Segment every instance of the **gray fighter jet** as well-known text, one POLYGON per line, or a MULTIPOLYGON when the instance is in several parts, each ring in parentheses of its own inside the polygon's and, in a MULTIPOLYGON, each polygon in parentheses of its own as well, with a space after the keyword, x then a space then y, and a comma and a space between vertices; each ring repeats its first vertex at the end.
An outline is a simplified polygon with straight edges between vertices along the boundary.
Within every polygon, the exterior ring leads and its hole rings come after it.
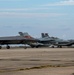
POLYGON ((20 35, 18 36, 10 36, 4 37, 0 37, 0 50, 2 47, 2 45, 6 45, 6 48, 9 49, 10 49, 10 45, 9 47, 10 43, 11 45, 16 44, 28 44, 37 42, 38 40, 34 38, 29 35, 26 34, 28 33, 25 33, 19 32, 20 35))
POLYGON ((56 37, 51 37, 47 34, 49 33, 41 33, 41 38, 37 38, 38 40, 38 42, 29 44, 32 48, 34 47, 38 48, 39 47, 50 47, 50 46, 54 48, 55 47, 62 48, 64 46, 70 46, 74 44, 74 41, 66 40, 61 39, 56 37))
POLYGON ((49 40, 50 38, 50 41, 48 41, 52 46, 52 47, 56 46, 60 48, 62 48, 64 46, 70 46, 74 44, 74 41, 66 40, 61 39, 56 37, 49 37, 48 33, 46 33, 44 34, 46 35, 42 34, 42 38, 44 38, 44 40, 46 36, 48 38, 45 39, 49 40))

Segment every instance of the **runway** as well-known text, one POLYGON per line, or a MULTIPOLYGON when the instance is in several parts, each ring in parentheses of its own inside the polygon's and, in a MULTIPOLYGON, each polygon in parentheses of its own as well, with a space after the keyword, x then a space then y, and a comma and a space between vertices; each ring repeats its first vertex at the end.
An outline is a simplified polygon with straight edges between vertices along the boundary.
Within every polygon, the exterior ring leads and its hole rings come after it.
POLYGON ((74 48, 29 48, 25 49, 21 48, 16 48, 12 49, 1 49, 0 52, 0 75, 26 75, 24 74, 31 75, 72 75, 70 74, 74 73, 74 48))

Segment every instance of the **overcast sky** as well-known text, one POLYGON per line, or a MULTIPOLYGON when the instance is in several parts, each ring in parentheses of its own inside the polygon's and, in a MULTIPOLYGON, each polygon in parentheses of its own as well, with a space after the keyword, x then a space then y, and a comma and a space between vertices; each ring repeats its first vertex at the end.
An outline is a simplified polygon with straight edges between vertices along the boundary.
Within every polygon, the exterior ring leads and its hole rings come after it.
POLYGON ((5 36, 18 35, 19 30, 20 31, 24 32, 28 32, 30 34, 35 37, 40 37, 40 34, 43 32, 49 33, 50 36, 53 36, 58 37, 64 39, 74 39, 74 0, 0 0, 0 36, 5 36))

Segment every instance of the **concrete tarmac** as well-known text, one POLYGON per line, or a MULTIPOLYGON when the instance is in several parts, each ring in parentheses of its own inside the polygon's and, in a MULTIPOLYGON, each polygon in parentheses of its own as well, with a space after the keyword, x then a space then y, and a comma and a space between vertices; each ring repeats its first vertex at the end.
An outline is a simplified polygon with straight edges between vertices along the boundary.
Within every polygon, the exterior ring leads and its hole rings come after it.
POLYGON ((21 48, 15 48, 13 49, 1 49, 0 52, 0 75, 27 75, 25 74, 30 75, 72 75, 74 72, 74 48, 29 48, 25 49, 21 48))

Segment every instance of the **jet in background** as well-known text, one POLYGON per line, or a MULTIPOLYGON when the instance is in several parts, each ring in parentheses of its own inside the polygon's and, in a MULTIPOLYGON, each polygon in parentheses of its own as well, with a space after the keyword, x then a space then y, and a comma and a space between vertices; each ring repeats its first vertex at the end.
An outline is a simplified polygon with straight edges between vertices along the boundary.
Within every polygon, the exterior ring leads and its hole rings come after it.
POLYGON ((50 39, 52 40, 48 41, 52 46, 52 47, 57 46, 58 48, 62 48, 64 46, 70 46, 74 44, 74 41, 70 40, 65 40, 55 37, 51 37, 47 34, 49 33, 42 33, 42 38, 47 39, 47 40, 50 39))
POLYGON ((55 37, 51 37, 47 34, 49 33, 41 33, 41 38, 37 38, 38 40, 38 42, 34 43, 30 43, 29 45, 33 48, 34 47, 38 48, 39 47, 54 47, 52 48, 56 47, 61 48, 64 46, 70 46, 74 44, 74 41, 69 40, 65 40, 55 37))
POLYGON ((27 44, 34 43, 38 41, 38 40, 34 38, 29 35, 27 37, 27 33, 25 33, 19 32, 20 35, 18 36, 10 36, 4 37, 0 37, 0 50, 2 47, 2 45, 6 45, 6 48, 9 49, 10 49, 10 45, 9 47, 10 43, 11 45, 16 44, 25 44, 23 45, 27 44))

